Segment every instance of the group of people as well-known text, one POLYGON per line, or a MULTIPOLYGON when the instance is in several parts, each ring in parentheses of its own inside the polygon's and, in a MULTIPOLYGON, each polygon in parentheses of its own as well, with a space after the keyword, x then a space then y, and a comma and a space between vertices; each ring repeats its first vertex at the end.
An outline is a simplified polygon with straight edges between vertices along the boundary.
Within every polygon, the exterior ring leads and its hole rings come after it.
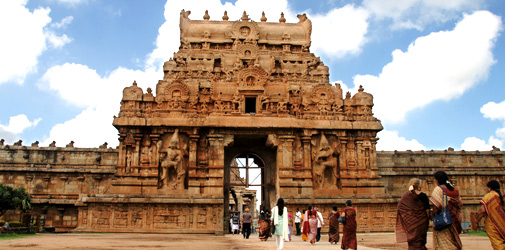
MULTIPOLYGON (((266 241, 271 233, 275 238, 278 250, 284 248, 284 241, 291 241, 291 218, 284 204, 284 200, 279 198, 276 206, 272 209, 271 214, 262 211, 260 217, 260 225, 259 236, 261 240, 266 241)), ((343 235, 341 249, 357 249, 356 224, 356 211, 352 206, 352 201, 348 200, 341 214, 337 211, 337 206, 333 206, 333 209, 328 216, 329 224, 329 242, 337 244, 339 240, 339 217, 345 218, 345 221, 341 221, 343 225, 343 235)), ((321 229, 324 225, 324 221, 322 215, 317 208, 309 205, 307 209, 302 212, 297 208, 294 219, 296 227, 296 236, 302 236, 303 241, 309 241, 312 245, 321 240, 321 229)))
MULTIPOLYGON (((434 176, 437 185, 429 198, 425 193, 421 192, 421 180, 415 178, 410 180, 408 190, 402 195, 397 209, 396 232, 396 243, 407 242, 409 250, 426 250, 427 236, 430 219, 435 218, 437 226, 433 232, 433 249, 448 250, 462 249, 462 243, 459 236, 462 230, 462 200, 457 189, 451 184, 446 173, 442 171, 437 171, 434 176), (439 217, 443 218, 444 213, 453 223, 441 223, 440 228, 437 221, 450 221, 446 219, 438 219, 439 217)), ((502 194, 500 190, 500 184, 497 180, 492 180, 487 183, 487 190, 488 192, 480 202, 481 206, 477 216, 476 220, 472 221, 472 228, 476 230, 482 217, 486 217, 485 228, 494 250, 505 250, 505 208, 502 194)))
MULTIPOLYGON (((431 220, 445 214, 449 217, 452 223, 448 223, 444 227, 433 230, 433 250, 446 250, 462 249, 462 244, 459 235, 462 231, 462 200, 457 189, 451 184, 446 173, 442 171, 437 171, 434 176, 437 185, 434 189, 430 197, 421 191, 421 180, 417 178, 410 179, 407 191, 403 193, 398 204, 395 232, 397 243, 408 242, 408 250, 426 250, 427 234, 431 220)), ((309 205, 307 209, 302 212, 297 208, 294 218, 288 212, 283 199, 279 198, 275 207, 271 211, 261 211, 258 222, 259 232, 259 238, 264 242, 271 236, 275 237, 277 249, 283 249, 285 241, 291 241, 291 227, 293 220, 296 227, 296 236, 302 236, 303 240, 314 244, 320 240, 321 228, 324 224, 323 217, 316 207, 309 205)), ((500 184, 497 180, 492 180, 487 183, 487 193, 480 202, 481 206, 477 214, 476 219, 472 221, 472 228, 476 230, 482 218, 485 218, 484 226, 494 250, 505 250, 505 207, 500 184)), ((329 222, 329 228, 328 235, 330 244, 337 244, 340 239, 339 224, 343 224, 343 234, 341 244, 341 249, 357 249, 357 236, 356 210, 353 206, 352 201, 347 200, 343 209, 339 212, 337 206, 333 206, 327 218, 329 222)))

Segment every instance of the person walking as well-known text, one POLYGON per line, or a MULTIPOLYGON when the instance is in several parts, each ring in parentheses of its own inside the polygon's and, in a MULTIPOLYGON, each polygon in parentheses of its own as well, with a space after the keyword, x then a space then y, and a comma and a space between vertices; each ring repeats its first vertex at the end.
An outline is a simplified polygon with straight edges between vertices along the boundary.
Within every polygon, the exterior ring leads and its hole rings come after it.
POLYGON ((312 209, 312 205, 309 205, 307 210, 304 215, 304 218, 303 233, 308 235, 308 239, 311 244, 315 244, 316 243, 317 231, 318 218, 317 217, 317 211, 314 209, 312 209))
POLYGON ((278 250, 282 250, 284 246, 284 241, 289 241, 288 230, 288 214, 287 209, 284 205, 284 200, 280 197, 277 202, 277 206, 272 209, 272 214, 270 219, 275 227, 275 232, 271 233, 275 236, 277 248, 278 250))
POLYGON ((238 215, 236 214, 235 214, 231 217, 230 221, 232 225, 232 233, 234 236, 235 232, 237 234, 239 234, 240 226, 239 227, 240 223, 240 219, 238 215))
POLYGON ((504 203, 503 196, 500 190, 500 184, 497 180, 492 180, 487 183, 487 193, 480 202, 481 206, 478 212, 477 217, 476 223, 472 223, 472 229, 476 231, 480 221, 484 217, 486 217, 484 223, 486 232, 491 242, 491 244, 494 250, 501 250, 505 249, 505 208, 504 203))
POLYGON ((328 216, 329 226, 329 232, 328 230, 329 240, 330 244, 334 244, 333 243, 337 244, 339 240, 339 224, 338 219, 340 215, 338 212, 337 207, 338 206, 332 206, 333 210, 331 211, 330 212, 328 216))
POLYGON ((252 215, 248 212, 250 211, 249 208, 246 208, 245 211, 242 216, 242 227, 243 237, 248 240, 251 233, 251 231, 252 215))
POLYGON ((395 231, 396 239, 396 243, 408 242, 408 250, 426 250, 427 234, 429 226, 429 208, 430 210, 429 200, 426 194, 421 191, 421 180, 416 178, 410 179, 408 190, 402 195, 398 205, 395 231))
POLYGON ((434 214, 438 214, 444 209, 448 209, 452 220, 452 225, 439 231, 434 229, 433 236, 433 247, 435 250, 440 249, 448 249, 452 250, 457 249, 462 249, 462 244, 459 235, 462 231, 461 222, 462 217, 461 213, 462 203, 458 190, 453 187, 448 178, 447 174, 443 171, 439 171, 434 174, 437 185, 434 189, 430 198, 430 202, 434 205, 433 212, 434 214))
POLYGON ((300 236, 301 234, 300 226, 302 214, 299 209, 300 208, 296 208, 295 219, 296 232, 296 236, 300 236))
POLYGON ((289 239, 290 242, 291 240, 291 233, 293 221, 293 217, 291 213, 288 212, 288 229, 289 235, 288 233, 289 239))
POLYGON ((357 237, 356 233, 357 229, 356 216, 356 211, 352 206, 352 202, 351 200, 347 200, 345 204, 346 204, 346 206, 341 216, 346 218, 346 222, 343 227, 343 234, 341 246, 341 249, 357 249, 357 237))
POLYGON ((259 239, 262 241, 266 241, 270 236, 270 220, 266 212, 262 210, 259 217, 259 239))
POLYGON ((318 211, 318 207, 313 208, 316 210, 318 222, 317 220, 317 229, 316 242, 319 242, 321 237, 321 229, 324 224, 324 219, 323 221, 322 213, 318 211))

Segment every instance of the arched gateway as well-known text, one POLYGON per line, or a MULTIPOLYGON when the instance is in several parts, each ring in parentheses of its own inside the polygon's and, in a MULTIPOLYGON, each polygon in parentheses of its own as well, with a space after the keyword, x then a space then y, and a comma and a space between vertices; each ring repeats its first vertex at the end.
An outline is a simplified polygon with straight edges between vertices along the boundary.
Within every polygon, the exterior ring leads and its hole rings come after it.
MULTIPOLYGON (((189 20, 190 11, 182 11, 180 18, 180 48, 169 61, 165 62, 163 79, 158 82, 154 94, 150 88, 145 92, 135 84, 124 89, 119 115, 112 122, 119 132, 118 162, 114 181, 104 195, 84 196, 80 202, 78 231, 121 231, 211 233, 221 234, 226 231, 230 207, 240 183, 240 178, 232 178, 235 171, 245 170, 232 164, 237 157, 257 162, 261 175, 261 202, 264 209, 270 209, 278 197, 283 197, 291 210, 313 204, 325 213, 333 204, 340 204, 352 197, 355 204, 363 204, 372 214, 375 204, 386 199, 383 185, 378 174, 375 145, 377 132, 382 129, 381 123, 372 115, 373 97, 361 89, 353 97, 348 92, 344 97, 340 86, 329 84, 329 70, 320 59, 310 52, 311 21, 305 15, 298 15, 299 23, 268 22, 263 17, 260 22, 251 21, 245 13, 239 21, 189 20)), ((375 228, 390 229, 392 225, 388 218, 375 228)), ((246 176, 245 190, 252 185, 246 176)), ((389 211, 389 207, 379 206, 382 211, 389 211)), ((383 212, 374 216, 387 217, 383 212)), ((234 209, 242 209, 236 204, 234 209)))

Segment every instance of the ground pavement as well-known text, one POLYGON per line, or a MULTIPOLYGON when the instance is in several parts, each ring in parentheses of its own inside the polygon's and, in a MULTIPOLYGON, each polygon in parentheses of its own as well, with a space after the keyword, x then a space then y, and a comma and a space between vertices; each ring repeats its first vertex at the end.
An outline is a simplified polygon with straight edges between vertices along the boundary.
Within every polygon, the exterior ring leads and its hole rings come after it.
MULTIPOLYGON (((189 234, 169 234, 99 233, 95 234, 83 233, 69 233, 67 234, 40 234, 19 239, 7 240, 0 240, 0 249, 20 250, 29 249, 57 249, 96 250, 137 249, 148 250, 152 249, 187 250, 224 250, 228 249, 237 250, 276 250, 275 238, 271 238, 265 242, 259 241, 257 234, 251 235, 250 239, 245 239, 240 235, 228 235, 224 236, 189 234)), ((394 233, 372 233, 368 234, 358 234, 358 250, 374 250, 379 249, 402 250, 407 249, 407 244, 394 244, 394 233)), ((313 250, 340 249, 340 244, 334 245, 329 244, 327 235, 323 235, 321 241, 313 245, 307 242, 303 242, 299 236, 293 236, 291 242, 285 242, 284 250, 313 250)), ((464 249, 474 249, 483 250, 492 249, 488 237, 482 236, 470 236, 465 234, 460 236, 463 243, 464 249)), ((432 236, 429 232, 427 248, 432 250, 432 236)))

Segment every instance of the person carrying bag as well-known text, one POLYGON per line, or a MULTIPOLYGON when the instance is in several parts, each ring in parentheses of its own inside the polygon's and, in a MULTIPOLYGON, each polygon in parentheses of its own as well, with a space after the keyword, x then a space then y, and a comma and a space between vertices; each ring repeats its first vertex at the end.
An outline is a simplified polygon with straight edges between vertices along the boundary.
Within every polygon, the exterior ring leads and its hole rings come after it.
POLYGON ((437 214, 433 217, 434 229, 438 231, 440 231, 446 228, 447 228, 453 224, 450 214, 450 211, 447 209, 448 205, 448 198, 446 188, 443 186, 439 186, 442 188, 443 192, 443 199, 445 202, 445 207, 437 214))

